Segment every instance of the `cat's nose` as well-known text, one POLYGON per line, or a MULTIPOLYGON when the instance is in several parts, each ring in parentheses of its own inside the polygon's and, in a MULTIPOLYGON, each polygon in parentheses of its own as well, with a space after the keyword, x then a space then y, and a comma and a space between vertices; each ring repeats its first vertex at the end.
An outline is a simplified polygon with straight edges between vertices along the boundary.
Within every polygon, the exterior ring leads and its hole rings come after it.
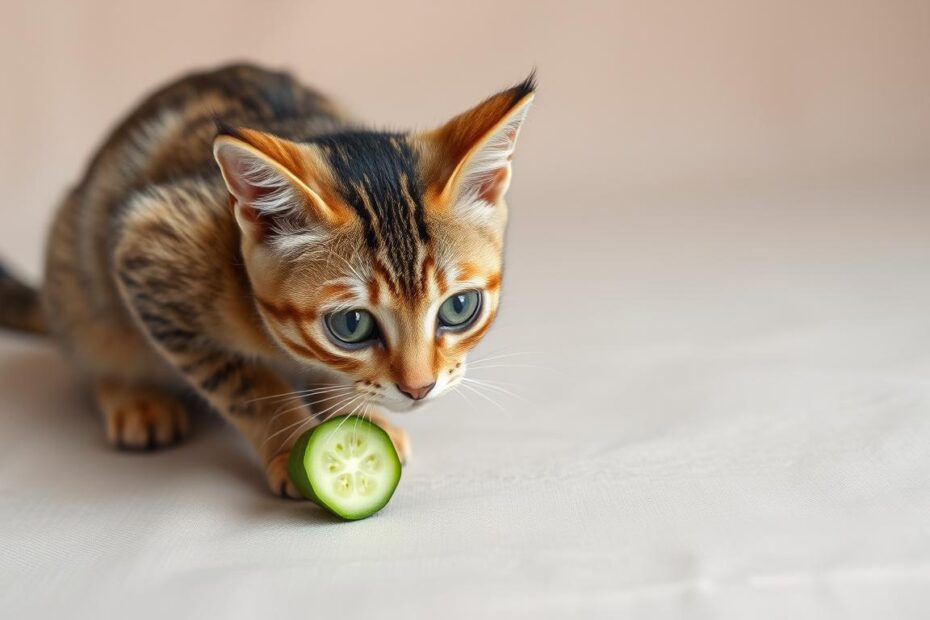
POLYGON ((400 383, 396 383, 398 390, 413 400, 421 400, 428 394, 435 385, 435 381, 429 384, 417 387, 412 386, 400 383))

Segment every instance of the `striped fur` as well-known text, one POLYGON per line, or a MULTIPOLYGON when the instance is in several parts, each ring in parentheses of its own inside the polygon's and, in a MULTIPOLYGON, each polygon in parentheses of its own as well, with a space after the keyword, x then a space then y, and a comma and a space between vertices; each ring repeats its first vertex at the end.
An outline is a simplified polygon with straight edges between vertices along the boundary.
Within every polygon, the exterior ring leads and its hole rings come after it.
POLYGON ((415 295, 420 289, 423 275, 420 268, 429 239, 425 220, 422 185, 414 152, 406 137, 401 135, 358 131, 323 136, 312 141, 324 153, 338 183, 338 191, 364 226, 366 247, 383 265, 392 283, 409 295, 415 295))
MULTIPOLYGON (((381 408, 408 409, 414 404, 402 387, 434 384, 429 400, 461 380, 467 353, 488 330, 497 311, 511 154, 535 86, 531 79, 500 93, 432 132, 388 133, 363 128, 330 100, 286 75, 243 64, 188 76, 149 96, 112 134, 92 160, 81 183, 63 200, 49 238, 44 285, 39 293, 0 271, 0 326, 51 333, 92 382, 111 442, 132 449, 173 443, 187 432, 185 394, 192 392, 223 415, 253 443, 274 492, 296 496, 286 474, 286 455, 296 437, 317 418, 353 411, 374 414, 381 408), (370 311, 379 327, 379 340, 362 347, 341 346, 327 330, 326 315, 349 308, 370 311), (480 290, 482 302, 474 322, 458 331, 438 327, 437 309, 448 296, 467 290, 480 290), (316 398, 279 397, 298 386, 326 385, 316 398)), ((404 455, 409 447, 405 435, 382 420, 404 455)))

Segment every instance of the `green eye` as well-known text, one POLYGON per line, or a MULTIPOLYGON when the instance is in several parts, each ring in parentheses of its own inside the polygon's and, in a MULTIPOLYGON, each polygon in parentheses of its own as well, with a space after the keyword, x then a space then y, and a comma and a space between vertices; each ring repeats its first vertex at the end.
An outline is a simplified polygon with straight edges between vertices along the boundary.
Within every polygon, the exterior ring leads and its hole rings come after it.
POLYGON ((474 290, 470 290, 455 294, 446 299, 440 307, 438 313, 439 322, 442 326, 453 327, 460 327, 465 325, 471 321, 477 314, 480 304, 481 296, 479 292, 474 290))
POLYGON ((337 340, 347 344, 356 344, 371 339, 375 332, 375 320, 367 310, 351 309, 330 314, 325 317, 326 325, 337 340))

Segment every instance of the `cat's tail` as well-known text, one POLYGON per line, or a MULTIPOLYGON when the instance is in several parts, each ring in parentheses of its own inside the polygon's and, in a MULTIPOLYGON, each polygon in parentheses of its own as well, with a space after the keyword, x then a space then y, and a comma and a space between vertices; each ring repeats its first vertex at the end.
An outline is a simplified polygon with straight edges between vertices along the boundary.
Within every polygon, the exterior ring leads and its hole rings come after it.
POLYGON ((23 282, 14 276, 0 264, 0 328, 36 334, 44 334, 48 333, 39 291, 23 282))

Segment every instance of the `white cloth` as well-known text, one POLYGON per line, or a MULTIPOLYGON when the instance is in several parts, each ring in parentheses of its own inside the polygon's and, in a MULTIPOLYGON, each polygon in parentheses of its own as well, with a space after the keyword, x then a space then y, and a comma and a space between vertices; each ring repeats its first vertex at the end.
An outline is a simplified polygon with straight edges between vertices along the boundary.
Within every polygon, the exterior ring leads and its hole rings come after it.
POLYGON ((563 205, 578 197, 546 188, 515 191, 502 316, 475 357, 504 355, 471 372, 523 398, 489 387, 484 394, 449 395, 422 412, 394 418, 412 434, 414 456, 391 503, 379 515, 357 523, 338 523, 310 505, 271 498, 242 441, 230 429, 203 419, 190 443, 161 453, 137 455, 111 451, 69 368, 51 346, 5 335, 0 340, 0 609, 3 617, 169 617, 266 618, 278 614, 341 618, 482 617, 925 618, 930 607, 930 227, 930 185, 882 186, 732 192, 725 198, 682 196, 614 206, 615 197, 588 196, 567 227, 563 205))

